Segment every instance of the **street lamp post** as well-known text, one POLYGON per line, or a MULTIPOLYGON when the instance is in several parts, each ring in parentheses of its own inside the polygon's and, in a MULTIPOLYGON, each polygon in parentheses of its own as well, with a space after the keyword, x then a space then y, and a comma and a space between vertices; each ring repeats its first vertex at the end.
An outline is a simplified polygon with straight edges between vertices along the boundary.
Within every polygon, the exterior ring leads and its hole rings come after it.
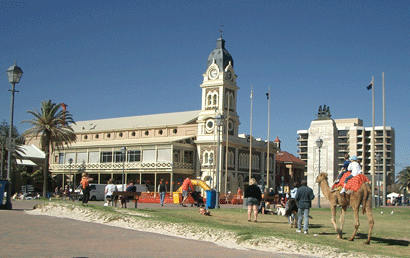
POLYGON ((122 147, 121 150, 122 154, 123 166, 122 181, 122 191, 125 191, 125 160, 127 148, 126 147, 122 147))
POLYGON ((284 198, 284 176, 281 177, 282 185, 282 198, 284 198))
POLYGON ((380 178, 380 163, 381 157, 380 153, 377 153, 376 158, 378 166, 378 192, 377 207, 380 207, 380 183, 381 185, 380 178))
POLYGON ((6 134, 3 130, 0 135, 1 144, 2 148, 1 153, 1 175, 0 175, 2 179, 4 176, 4 147, 6 140, 7 135, 6 134))
POLYGON ((220 156, 220 127, 222 124, 222 116, 218 113, 215 117, 215 123, 217 127, 217 148, 216 167, 216 202, 215 209, 219 209, 220 208, 219 197, 220 192, 219 185, 220 184, 219 177, 220 156))
MULTIPOLYGON (((316 140, 316 144, 318 148, 319 154, 319 158, 318 171, 319 176, 320 174, 320 167, 321 163, 320 165, 321 148, 323 144, 323 140, 319 138, 316 140)), ((320 203, 320 184, 318 184, 318 199, 317 208, 321 208, 320 203)))
MULTIPOLYGON (((71 158, 67 161, 69 161, 69 172, 71 176, 71 174, 71 169, 73 161, 73 159, 71 158)), ((72 189, 73 193, 75 193, 74 182, 74 175, 72 175, 73 176, 72 179, 72 189)))
POLYGON ((9 136, 7 168, 7 179, 9 183, 7 194, 6 207, 8 209, 12 209, 11 199, 12 187, 11 176, 11 166, 11 160, 12 152, 14 148, 14 141, 12 137, 13 126, 14 104, 14 93, 19 91, 15 91, 15 84, 19 83, 23 73, 22 69, 15 63, 14 65, 10 67, 7 71, 9 83, 13 84, 12 85, 11 94, 11 98, 10 119, 9 136))

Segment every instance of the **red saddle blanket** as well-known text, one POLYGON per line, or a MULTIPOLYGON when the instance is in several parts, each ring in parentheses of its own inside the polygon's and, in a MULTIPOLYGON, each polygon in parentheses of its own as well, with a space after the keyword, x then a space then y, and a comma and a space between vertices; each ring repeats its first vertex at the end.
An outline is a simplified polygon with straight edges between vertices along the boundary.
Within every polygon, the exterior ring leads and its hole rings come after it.
POLYGON ((346 190, 352 190, 355 192, 359 189, 364 182, 368 182, 369 181, 367 177, 365 175, 361 174, 358 175, 348 180, 347 184, 345 186, 344 183, 346 178, 351 174, 350 172, 346 172, 342 177, 339 182, 340 183, 334 184, 332 188, 336 188, 340 186, 341 187, 345 187, 346 190))

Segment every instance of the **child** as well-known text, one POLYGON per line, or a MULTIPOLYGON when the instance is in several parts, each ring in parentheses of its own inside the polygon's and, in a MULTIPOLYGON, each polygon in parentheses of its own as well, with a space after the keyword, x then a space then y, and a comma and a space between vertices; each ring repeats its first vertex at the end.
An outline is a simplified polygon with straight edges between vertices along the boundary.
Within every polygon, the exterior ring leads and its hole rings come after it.
POLYGON ((340 194, 345 193, 345 187, 349 179, 362 173, 361 167, 359 163, 357 161, 357 156, 354 155, 350 158, 351 162, 348 167, 347 171, 350 171, 351 173, 345 180, 343 189, 341 190, 340 194))
POLYGON ((210 211, 206 210, 206 209, 202 207, 199 209, 199 213, 202 215, 205 215, 210 216, 210 211))
MULTIPOLYGON (((344 173, 348 171, 348 166, 350 165, 351 161, 349 159, 349 155, 347 154, 346 153, 344 157, 345 161, 342 167, 342 171, 339 175, 336 181, 335 180, 335 184, 339 183, 340 178, 344 175, 344 173)), ((357 158, 356 159, 357 161, 357 158)))

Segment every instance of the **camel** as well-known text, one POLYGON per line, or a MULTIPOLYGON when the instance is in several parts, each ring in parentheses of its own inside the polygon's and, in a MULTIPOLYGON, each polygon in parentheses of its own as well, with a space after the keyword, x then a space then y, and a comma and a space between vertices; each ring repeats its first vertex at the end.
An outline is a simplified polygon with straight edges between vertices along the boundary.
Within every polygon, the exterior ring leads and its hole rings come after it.
POLYGON ((335 229, 338 234, 338 238, 342 240, 342 234, 343 226, 345 218, 345 214, 348 206, 351 206, 353 209, 355 221, 355 228, 354 232, 349 241, 354 241, 356 234, 360 224, 359 221, 359 208, 362 204, 362 214, 366 213, 368 219, 369 227, 369 231, 367 241, 363 244, 369 244, 370 242, 372 230, 374 225, 374 221, 372 213, 371 198, 371 187, 367 182, 362 184, 358 191, 351 194, 346 194, 348 193, 341 194, 337 191, 332 192, 329 186, 327 173, 321 173, 316 179, 316 181, 319 185, 324 196, 330 201, 332 218, 331 217, 331 221, 335 229), (336 208, 339 204, 342 208, 342 213, 340 219, 340 229, 337 228, 336 219, 336 208))

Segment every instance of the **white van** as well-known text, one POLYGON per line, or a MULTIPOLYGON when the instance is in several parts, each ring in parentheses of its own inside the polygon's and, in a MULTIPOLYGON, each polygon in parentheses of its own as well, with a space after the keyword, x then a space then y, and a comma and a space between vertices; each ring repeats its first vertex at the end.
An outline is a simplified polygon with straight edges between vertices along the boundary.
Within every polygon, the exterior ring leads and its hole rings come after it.
MULTIPOLYGON (((104 201, 105 199, 105 190, 106 184, 89 184, 91 190, 90 191, 90 200, 93 201, 104 201)), ((81 197, 82 199, 82 195, 81 193, 81 197)))

